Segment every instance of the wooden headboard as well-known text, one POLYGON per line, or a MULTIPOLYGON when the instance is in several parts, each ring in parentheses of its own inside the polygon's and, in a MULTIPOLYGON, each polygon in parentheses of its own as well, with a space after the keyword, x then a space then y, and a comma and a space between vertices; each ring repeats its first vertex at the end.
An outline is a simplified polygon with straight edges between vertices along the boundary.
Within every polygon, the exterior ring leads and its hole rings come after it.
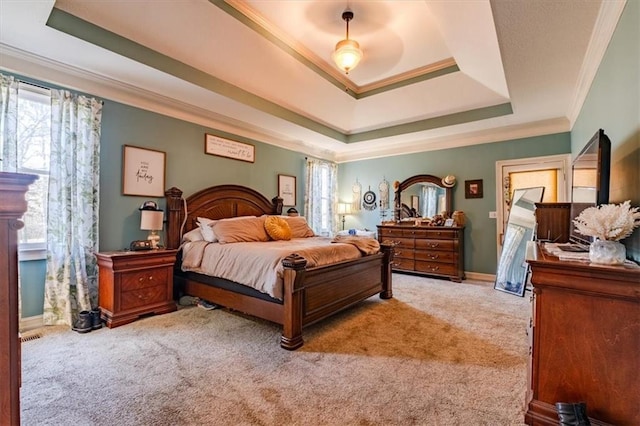
POLYGON ((186 198, 186 208, 187 212, 186 223, 184 212, 185 208, 182 196, 182 190, 172 187, 165 192, 167 211, 167 228, 165 242, 166 248, 178 248, 181 240, 181 229, 184 221, 183 234, 198 226, 196 222, 197 217, 204 217, 212 219, 219 219, 243 216, 260 216, 266 214, 282 214, 283 200, 275 196, 271 201, 253 189, 238 185, 219 185, 207 188, 197 192, 186 198))

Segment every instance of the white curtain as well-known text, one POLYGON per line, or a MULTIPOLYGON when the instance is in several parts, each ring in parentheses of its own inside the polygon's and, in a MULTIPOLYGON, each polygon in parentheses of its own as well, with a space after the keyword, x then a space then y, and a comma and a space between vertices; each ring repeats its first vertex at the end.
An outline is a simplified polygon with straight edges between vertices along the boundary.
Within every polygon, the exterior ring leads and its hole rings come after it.
POLYGON ((317 235, 329 236, 334 235, 338 232, 337 201, 337 165, 334 163, 316 159, 307 159, 306 166, 306 183, 304 213, 308 223, 317 235))
POLYGON ((98 249, 99 174, 100 134, 102 103, 95 99, 60 90, 51 90, 52 112, 51 153, 47 233, 47 265, 43 321, 45 325, 64 324, 72 325, 78 312, 96 307, 98 298, 97 265, 94 254, 98 249))

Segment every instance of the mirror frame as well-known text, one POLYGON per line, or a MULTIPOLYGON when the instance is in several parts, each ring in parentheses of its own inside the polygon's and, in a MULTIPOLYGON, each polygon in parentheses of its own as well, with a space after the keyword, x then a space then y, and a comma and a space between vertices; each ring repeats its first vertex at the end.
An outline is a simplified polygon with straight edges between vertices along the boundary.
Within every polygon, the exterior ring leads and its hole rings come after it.
POLYGON ((397 223, 400 219, 400 213, 402 208, 401 193, 413 184, 422 183, 430 183, 444 189, 445 191, 445 206, 447 214, 450 216, 453 210, 452 205, 452 187, 447 187, 442 184, 442 178, 427 174, 421 174, 412 176, 406 179, 399 184, 395 192, 395 200, 394 217, 397 223))

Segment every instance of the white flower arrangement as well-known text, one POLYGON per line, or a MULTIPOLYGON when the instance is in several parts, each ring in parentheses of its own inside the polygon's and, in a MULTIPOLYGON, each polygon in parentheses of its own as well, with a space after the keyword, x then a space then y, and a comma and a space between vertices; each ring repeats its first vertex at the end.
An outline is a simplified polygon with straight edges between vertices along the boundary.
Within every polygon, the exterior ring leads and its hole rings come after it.
POLYGON ((578 233, 587 236, 591 236, 601 240, 618 241, 627 237, 632 234, 634 228, 640 226, 640 207, 630 207, 630 200, 620 204, 606 204, 595 207, 590 207, 583 210, 573 222, 578 233))

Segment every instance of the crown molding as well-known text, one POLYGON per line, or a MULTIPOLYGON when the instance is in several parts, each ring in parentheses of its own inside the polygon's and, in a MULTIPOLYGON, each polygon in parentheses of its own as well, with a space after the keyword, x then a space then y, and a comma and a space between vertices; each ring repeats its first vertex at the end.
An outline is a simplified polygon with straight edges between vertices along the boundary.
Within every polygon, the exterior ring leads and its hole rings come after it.
POLYGON ((575 95, 567 112, 567 116, 570 122, 570 128, 572 128, 579 115, 585 101, 602 60, 615 31, 618 22, 626 4, 626 0, 611 0, 602 2, 587 49, 578 78, 576 90, 574 91, 575 95))

